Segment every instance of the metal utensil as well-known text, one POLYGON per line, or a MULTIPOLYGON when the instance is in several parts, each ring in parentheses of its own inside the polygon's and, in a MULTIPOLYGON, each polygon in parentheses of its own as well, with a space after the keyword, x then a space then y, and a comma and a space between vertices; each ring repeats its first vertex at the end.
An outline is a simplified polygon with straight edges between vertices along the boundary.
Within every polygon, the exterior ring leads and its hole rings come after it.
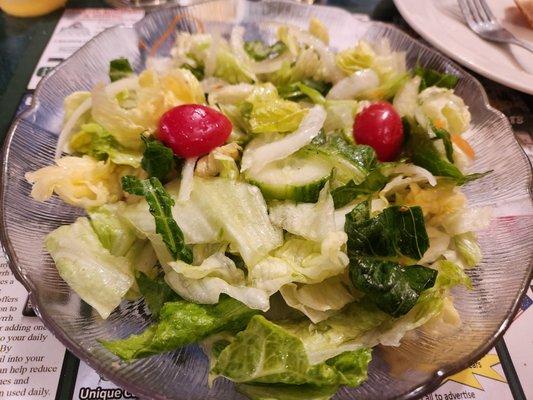
POLYGON ((472 30, 484 39, 496 42, 514 44, 533 52, 533 45, 517 39, 513 34, 501 26, 487 4, 485 0, 458 0, 462 13, 469 27, 472 30))

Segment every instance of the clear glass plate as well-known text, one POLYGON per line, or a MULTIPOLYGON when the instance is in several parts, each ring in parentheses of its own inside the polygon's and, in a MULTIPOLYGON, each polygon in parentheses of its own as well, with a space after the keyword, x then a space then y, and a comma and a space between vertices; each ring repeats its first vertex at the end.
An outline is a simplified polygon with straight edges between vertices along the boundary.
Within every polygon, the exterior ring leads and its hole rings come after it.
MULTIPOLYGON (((1 193, 2 238, 12 270, 30 292, 32 301, 45 324, 71 351, 102 375, 140 397, 156 399, 219 400, 244 399, 229 381, 219 379, 211 390, 207 385, 208 361, 197 346, 189 346, 176 351, 127 364, 121 363, 98 344, 97 339, 123 337, 142 330, 150 323, 143 302, 124 302, 105 322, 60 279, 49 255, 43 249, 43 237, 58 226, 72 222, 81 211, 63 204, 57 197, 44 204, 31 200, 29 184, 24 180, 24 173, 52 163, 57 137, 63 118, 63 98, 76 90, 88 90, 99 82, 106 81, 109 61, 121 56, 129 58, 137 71, 143 70, 149 49, 169 26, 177 20, 177 29, 195 32, 201 20, 206 30, 227 36, 234 24, 244 24, 247 39, 260 38, 271 41, 278 23, 288 23, 305 27, 311 16, 319 17, 329 27, 332 47, 339 48, 351 47, 360 37, 376 41, 386 36, 394 48, 407 51, 409 65, 420 64, 458 75, 460 79, 457 92, 469 106, 473 117, 469 139, 477 154, 473 171, 495 170, 490 176, 464 188, 472 206, 494 206, 495 218, 490 227, 479 235, 484 257, 479 267, 468 271, 476 290, 470 291, 459 289, 453 295, 463 321, 462 329, 452 336, 437 339, 422 332, 415 332, 404 339, 399 349, 375 348, 368 381, 358 388, 342 388, 334 399, 407 399, 417 397, 436 387, 444 377, 468 366, 491 348, 509 325, 531 277, 533 254, 533 215, 530 188, 532 177, 530 163, 518 144, 504 115, 490 107, 484 90, 478 82, 455 64, 391 26, 381 23, 360 21, 347 12, 336 8, 310 6, 289 2, 248 2, 232 0, 200 4, 187 8, 166 9, 149 15, 132 28, 116 27, 105 31, 72 56, 42 81, 35 94, 33 106, 14 123, 5 142, 1 193)), ((159 50, 161 54, 168 53, 171 43, 170 39, 159 50)))

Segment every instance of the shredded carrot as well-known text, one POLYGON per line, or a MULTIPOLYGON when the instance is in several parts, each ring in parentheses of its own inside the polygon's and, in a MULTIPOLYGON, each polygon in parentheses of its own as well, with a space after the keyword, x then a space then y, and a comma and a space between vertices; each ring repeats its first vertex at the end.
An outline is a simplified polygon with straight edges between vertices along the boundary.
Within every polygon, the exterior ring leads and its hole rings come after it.
POLYGON ((139 45, 140 49, 144 50, 148 50, 148 46, 145 41, 141 39, 139 42, 139 45))
POLYGON ((458 146, 470 159, 474 159, 475 157, 475 152, 468 142, 459 135, 457 134, 452 134, 451 137, 452 142, 458 146))
MULTIPOLYGON (((163 33, 156 41, 150 50, 149 55, 150 57, 154 57, 157 53, 157 52, 169 37, 173 33, 174 33, 177 25, 182 19, 186 17, 186 15, 176 15, 165 31, 163 33)), ((197 26, 197 30, 202 33, 206 32, 205 31, 203 23, 199 19, 194 17, 189 17, 194 20, 197 26)))

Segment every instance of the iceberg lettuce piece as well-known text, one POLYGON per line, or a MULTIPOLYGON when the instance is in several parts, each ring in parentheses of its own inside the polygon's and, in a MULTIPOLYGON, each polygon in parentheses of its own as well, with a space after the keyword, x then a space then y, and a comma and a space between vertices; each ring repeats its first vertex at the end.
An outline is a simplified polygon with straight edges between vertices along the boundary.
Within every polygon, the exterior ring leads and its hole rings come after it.
POLYGON ((60 227, 46 236, 45 241, 45 247, 55 261, 58 272, 65 281, 83 300, 94 308, 105 320, 119 304, 134 283, 134 279, 130 264, 126 258, 113 255, 102 245, 87 218, 78 218, 73 224, 60 227))
POLYGON ((292 283, 283 286, 280 290, 280 292, 287 305, 300 311, 304 314, 314 323, 325 320, 336 313, 349 303, 355 300, 354 298, 338 277, 334 277, 317 284, 305 284, 299 285, 292 283))
POLYGON ((493 209, 490 207, 473 207, 469 208, 465 208, 457 211, 451 214, 446 215, 442 223, 443 226, 446 232, 452 236, 458 235, 472 231, 479 231, 488 228, 493 217, 493 209))
MULTIPOLYGON (((231 84, 244 83, 251 83, 256 81, 255 74, 250 69, 250 67, 237 58, 229 49, 222 45, 216 54, 216 65, 213 74, 213 76, 220 78, 231 84)), ((211 46, 215 46, 214 42, 211 46)))
POLYGON ((327 116, 323 127, 325 132, 327 133, 339 130, 343 132, 345 138, 353 141, 353 126, 355 117, 360 108, 360 106, 358 102, 354 100, 327 100, 325 104, 325 108, 327 112, 327 116))
POLYGON ((475 232, 466 232, 454 236, 453 239, 454 244, 457 251, 463 260, 464 260, 467 267, 473 267, 477 265, 481 260, 482 255, 480 247, 475 232))
POLYGON ((358 184, 364 181, 366 177, 370 172, 376 166, 377 160, 375 152, 370 146, 362 145, 355 145, 350 143, 342 136, 334 134, 327 135, 319 134, 313 139, 311 143, 303 148, 301 152, 306 154, 320 157, 329 162, 335 169, 334 180, 334 184, 345 184, 351 180, 358 184))
POLYGON ((116 203, 114 204, 109 204, 92 209, 91 208, 88 212, 91 225, 98 237, 104 248, 108 249, 112 255, 119 256, 125 256, 136 240, 138 240, 135 232, 127 222, 119 216, 124 211, 125 203, 116 203))
POLYGON ((191 198, 202 211, 209 220, 219 227, 223 240, 229 242, 240 254, 247 266, 253 265, 260 261, 269 253, 283 243, 283 238, 281 229, 274 227, 269 219, 265 201, 260 191, 257 187, 242 182, 221 178, 206 179, 195 177, 193 190, 191 198))
POLYGON ((98 160, 111 160, 114 164, 121 165, 128 165, 135 168, 140 167, 142 156, 140 152, 125 148, 117 142, 109 132, 105 131, 103 127, 95 123, 89 123, 81 125, 81 130, 70 138, 69 146, 72 152, 83 154, 87 154, 98 160))
POLYGON ((321 191, 317 203, 306 203, 276 202, 270 206, 270 218, 273 224, 291 233, 313 241, 320 242, 326 238, 329 233, 336 231, 334 215, 334 209, 333 200, 330 194, 328 184, 321 191))
POLYGON ((240 106, 242 115, 247 125, 247 131, 254 134, 269 133, 285 133, 295 131, 299 126, 307 111, 297 103, 292 101, 281 99, 278 95, 277 90, 270 84, 266 84, 261 87, 254 89, 251 94, 247 97, 245 102, 240 106))
POLYGON ((207 258, 199 265, 193 265, 178 261, 169 263, 172 270, 167 273, 165 278, 168 285, 184 299, 201 304, 217 304, 221 294, 225 294, 238 300, 252 309, 268 310, 270 306, 268 294, 263 290, 251 287, 247 287, 244 272, 236 266, 233 260, 221 253, 217 253, 207 258))
MULTIPOLYGON (((221 238, 221 226, 219 225, 203 211, 196 200, 194 193, 192 193, 192 201, 180 202, 176 201, 172 209, 172 215, 182 230, 185 238, 185 243, 189 244, 208 243, 219 242, 221 238)), ((153 235, 159 236, 155 234, 155 222, 153 217, 149 212, 148 205, 144 199, 135 204, 126 206, 122 215, 135 229, 137 235, 142 238, 153 235)), ((178 182, 174 181, 166 186, 167 191, 171 197, 175 200, 177 199, 179 188, 178 182)))
POLYGON ((297 238, 290 238, 286 240, 283 246, 275 250, 271 255, 249 268, 248 280, 251 286, 263 289, 271 294, 277 292, 283 285, 293 282, 313 284, 321 282, 330 277, 338 275, 344 272, 348 264, 348 256, 341 250, 347 240, 347 236, 343 231, 331 233, 320 243, 297 238))

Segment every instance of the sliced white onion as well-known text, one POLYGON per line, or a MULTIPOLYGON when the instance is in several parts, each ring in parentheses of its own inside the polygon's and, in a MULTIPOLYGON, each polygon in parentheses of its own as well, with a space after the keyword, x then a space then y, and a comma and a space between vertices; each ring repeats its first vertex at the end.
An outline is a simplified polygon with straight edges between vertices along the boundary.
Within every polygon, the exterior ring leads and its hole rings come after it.
POLYGON ((334 83, 342 79, 344 76, 343 72, 338 68, 336 64, 334 55, 323 42, 309 33, 301 30, 294 29, 292 31, 297 40, 304 44, 314 48, 319 55, 325 69, 328 78, 334 83))
POLYGON ((317 136, 325 121, 327 113, 321 105, 316 105, 309 110, 296 131, 286 136, 279 140, 266 144, 244 153, 242 161, 241 172, 249 169, 260 170, 269 163, 285 158, 310 143, 315 136, 317 136))
POLYGON ((330 100, 353 100, 358 95, 367 90, 373 89, 379 87, 379 78, 373 70, 369 69, 366 69, 357 71, 348 77, 342 79, 333 86, 327 95, 326 98, 330 100))
POLYGON ((182 171, 182 175, 178 197, 178 202, 184 202, 189 200, 193 187, 194 170, 196 163, 198 159, 197 157, 193 158, 190 158, 186 160, 183 166, 182 171))

